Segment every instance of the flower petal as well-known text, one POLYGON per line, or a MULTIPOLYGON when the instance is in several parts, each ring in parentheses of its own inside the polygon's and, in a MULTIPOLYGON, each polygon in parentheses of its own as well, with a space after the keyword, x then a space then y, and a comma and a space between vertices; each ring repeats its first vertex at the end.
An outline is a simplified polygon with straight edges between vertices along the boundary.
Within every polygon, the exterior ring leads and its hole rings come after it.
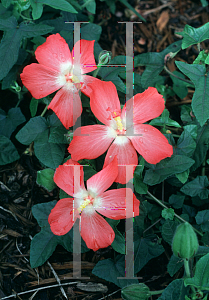
POLYGON ((74 88, 75 92, 73 94, 73 91, 68 89, 65 86, 57 92, 55 96, 52 100, 48 107, 48 109, 52 109, 58 117, 62 123, 67 129, 75 124, 76 121, 80 116, 82 112, 82 106, 79 94, 76 88, 74 88))
POLYGON ((92 89, 92 92, 90 96, 90 103, 91 109, 94 114, 99 121, 106 125, 111 126, 112 121, 111 120, 112 114, 110 113, 115 111, 120 114, 121 110, 120 103, 115 85, 111 82, 97 81, 95 86, 94 82, 88 86, 92 89))
POLYGON ((41 45, 36 49, 35 54, 37 61, 41 64, 59 72, 60 72, 63 67, 63 65, 68 65, 68 67, 72 66, 72 57, 67 43, 66 43, 65 39, 61 37, 59 33, 51 35, 47 37, 46 42, 41 45))
POLYGON ((59 75, 60 74, 56 71, 42 65, 41 65, 34 63, 32 64, 27 66, 23 69, 23 73, 20 74, 21 79, 23 83, 30 92, 34 98, 39 99, 44 97, 54 92, 62 87, 62 84, 57 83, 57 79, 59 75))
POLYGON ((139 124, 134 126, 134 133, 142 136, 131 136, 129 137, 131 140, 136 150, 144 157, 147 162, 151 164, 155 164, 159 162, 163 159, 167 157, 171 157, 173 153, 173 147, 169 144, 167 139, 166 138, 159 130, 154 127, 150 125, 143 124, 139 124))
POLYGON ((118 166, 117 159, 115 156, 111 163, 104 168, 99 172, 91 177, 91 178, 87 180, 87 189, 88 191, 92 191, 98 195, 98 196, 106 190, 112 185, 116 178, 118 173, 118 166))
POLYGON ((94 56, 94 40, 92 41, 85 40, 81 39, 80 41, 76 42, 76 44, 75 44, 72 52, 74 61, 73 60, 73 65, 76 69, 78 66, 77 58, 74 54, 74 51, 76 51, 76 53, 80 54, 79 60, 80 60, 79 68, 81 69, 81 74, 84 74, 93 71, 97 68, 94 56))
POLYGON ((60 188, 65 191, 65 192, 71 196, 79 191, 79 190, 84 189, 84 178, 83 167, 77 162, 71 159, 62 165, 61 165, 56 169, 54 177, 54 181, 58 186, 60 188), (79 178, 81 180, 75 180, 75 176, 79 178), (74 166, 80 166, 79 168, 74 166))
POLYGON ((133 146, 130 140, 125 136, 118 136, 112 144, 108 150, 105 160, 103 168, 105 168, 111 162, 113 158, 117 155, 118 163, 118 175, 115 181, 124 184, 128 182, 133 176, 132 171, 131 173, 126 175, 126 167, 120 166, 123 165, 133 165, 133 173, 138 163, 138 159, 136 151, 133 146))
POLYGON ((139 208, 140 202, 133 193, 131 189, 129 188, 123 188, 115 190, 111 190, 104 192, 101 196, 101 208, 95 208, 98 212, 106 217, 117 220, 121 219, 134 217, 139 215, 139 208), (132 200, 133 204, 133 211, 130 212, 129 213, 127 209, 130 205, 132 200), (131 195, 131 197, 127 197, 127 193, 131 195))
MULTIPOLYGON (((148 121, 161 115, 165 107, 163 96, 157 92, 157 89, 153 87, 150 87, 142 93, 139 93, 134 96, 134 101, 133 105, 134 109, 133 112, 133 116, 134 124, 143 123, 148 121)), ((124 106, 121 115, 122 118, 126 117, 125 116, 125 112, 127 103, 133 99, 131 99, 127 101, 127 102, 124 106)))
POLYGON ((106 151, 114 139, 113 133, 112 133, 111 129, 106 126, 102 125, 88 125, 90 126, 85 126, 78 128, 75 130, 73 139, 68 148, 69 153, 71 153, 72 160, 73 159, 77 161, 81 159, 95 159, 106 151))
POLYGON ((83 211, 81 215, 81 235, 86 244, 88 248, 93 250, 96 251, 101 248, 105 248, 112 244, 113 241, 115 237, 115 234, 111 226, 106 222, 104 218, 95 212, 92 214, 88 214, 83 211))
POLYGON ((74 223, 79 216, 79 212, 78 210, 74 208, 74 200, 69 198, 65 198, 60 200, 59 200, 53 209, 52 209, 50 215, 49 213, 48 221, 50 225, 51 231, 56 235, 63 235, 70 231, 74 223))
POLYGON ((98 81, 102 81, 100 79, 92 77, 92 76, 87 75, 83 75, 82 78, 83 84, 81 88, 82 94, 83 92, 86 96, 90 97, 90 95, 92 91, 92 90, 89 85, 90 83, 94 83, 92 84, 97 85, 98 81))

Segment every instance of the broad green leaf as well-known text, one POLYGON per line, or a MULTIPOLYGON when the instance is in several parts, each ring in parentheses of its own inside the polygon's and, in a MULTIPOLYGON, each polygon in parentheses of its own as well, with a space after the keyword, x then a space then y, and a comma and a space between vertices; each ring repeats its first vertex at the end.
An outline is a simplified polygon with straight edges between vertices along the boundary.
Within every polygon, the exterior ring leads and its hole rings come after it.
POLYGON ((191 123, 192 119, 191 114, 192 110, 190 106, 191 105, 182 105, 181 108, 181 116, 180 116, 183 123, 191 123))
POLYGON ((56 186, 56 185, 53 179, 54 175, 54 170, 49 168, 47 169, 41 170, 37 172, 37 178, 36 180, 37 184, 38 184, 47 189, 49 192, 53 190, 56 186))
POLYGON ((167 270, 170 276, 173 277, 176 273, 176 272, 180 270, 180 269, 184 264, 184 262, 182 258, 179 258, 174 255, 172 255, 167 266, 167 270))
POLYGON ((4 7, 2 3, 0 3, 0 20, 7 19, 12 15, 12 14, 11 10, 4 7))
POLYGON ((53 27, 43 24, 37 24, 29 23, 22 22, 19 27, 19 29, 21 32, 22 37, 27 38, 36 37, 42 35, 44 35, 52 31, 53 29, 53 27))
POLYGON ((147 263, 149 261, 153 258, 157 257, 163 253, 165 251, 164 250, 163 246, 158 243, 158 239, 157 242, 155 241, 156 237, 156 235, 151 235, 144 238, 139 239, 134 241, 134 273, 138 273, 147 263))
POLYGON ((192 99, 192 107, 194 114, 199 122, 202 127, 207 120, 208 120, 209 116, 209 104, 208 100, 209 94, 209 76, 204 65, 191 65, 183 62, 177 61, 176 60, 176 64, 179 69, 187 76, 191 79, 195 86, 195 92, 192 99))
POLYGON ((37 158, 46 166, 50 168, 55 169, 63 162, 65 151, 65 146, 64 144, 60 144, 50 143, 46 140, 44 141, 35 141, 34 146, 34 151, 37 158))
POLYGON ((189 169, 185 171, 180 173, 176 174, 175 175, 181 183, 185 184, 188 179, 190 171, 189 169))
POLYGON ((183 131, 183 132, 179 138, 177 142, 177 144, 175 148, 175 153, 179 155, 184 155, 190 157, 191 157, 194 152, 195 148, 196 148, 196 144, 193 138, 189 132, 187 131, 183 131))
POLYGON ((81 27, 81 38, 84 39, 89 40, 93 40, 98 41, 100 38, 102 31, 102 27, 99 25, 93 23, 89 23, 87 24, 83 24, 81 27))
POLYGON ((190 46, 194 44, 197 44, 207 39, 209 39, 209 23, 207 23, 202 26, 198 28, 194 28, 191 26, 187 24, 185 26, 183 31, 182 32, 178 32, 176 33, 182 36, 183 36, 182 45, 182 49, 185 49, 190 46))
POLYGON ((156 80, 156 79, 163 69, 164 67, 164 59, 166 55, 170 52, 175 52, 181 49, 181 41, 179 41, 172 44, 160 53, 155 52, 149 53, 145 53, 138 55, 134 57, 134 65, 135 67, 140 66, 146 66, 146 68, 142 75, 141 83, 144 88, 146 88, 150 86, 155 86, 156 80))
POLYGON ((199 64, 204 63, 202 64, 207 63, 206 60, 208 56, 208 55, 203 49, 203 52, 202 50, 194 61, 193 64, 199 64))
POLYGON ((52 143, 68 144, 68 142, 66 136, 67 132, 68 132, 66 128, 63 125, 59 126, 55 127, 55 126, 50 128, 49 142, 52 143))
POLYGON ((108 223, 113 229, 115 233, 115 238, 112 244, 111 245, 115 251, 119 253, 124 254, 126 253, 125 246, 125 239, 124 237, 116 227, 120 221, 119 220, 115 220, 107 218, 105 219, 108 223))
MULTIPOLYGON (((191 85, 186 82, 182 81, 182 80, 177 78, 173 76, 170 76, 173 82, 173 90, 180 99, 182 99, 187 96, 188 92, 188 91, 187 87, 192 86, 193 88, 193 85, 191 85)), ((178 76, 179 77, 183 79, 185 79, 185 76, 181 73, 177 71, 174 71, 173 74, 178 76)))
POLYGON ((5 165, 13 162, 19 159, 19 155, 15 147, 8 137, 6 137, 2 135, 0 135, 0 150, 1 148, 0 155, 0 165, 5 165))
POLYGON ((5 31, 13 29, 15 29, 15 28, 17 25, 17 21, 15 17, 13 16, 10 17, 6 19, 0 19, 0 30, 5 31))
POLYGON ((199 124, 197 128, 197 129, 196 148, 191 158, 194 159, 195 162, 191 168, 191 172, 195 171, 202 163, 204 160, 207 152, 209 148, 209 124, 207 124, 202 127, 201 128, 199 124))
POLYGON ((118 75, 120 71, 120 67, 101 67, 99 73, 99 75, 104 79, 102 80, 108 81, 112 81, 115 85, 117 89, 118 90, 124 93, 126 92, 126 88, 124 83, 123 82, 118 76, 118 75))
POLYGON ((17 126, 26 121, 26 120, 19 107, 15 107, 17 108, 12 108, 8 111, 7 115, 1 108, 0 111, 0 134, 1 134, 9 138, 14 130, 15 130, 17 126))
POLYGON ((107 281, 109 281, 122 288, 128 285, 133 284, 137 284, 139 280, 135 279, 125 279, 125 266, 125 262, 124 255, 117 255, 115 262, 114 260, 110 258, 102 260, 99 261, 96 265, 92 271, 93 274, 107 281), (119 279, 120 277, 124 278, 124 279, 119 279))
POLYGON ((209 247, 201 246, 199 246, 198 250, 195 255, 196 256, 202 256, 209 253, 209 247))
POLYGON ((189 132, 192 137, 192 138, 196 140, 197 136, 197 125, 187 125, 185 126, 184 127, 184 131, 189 132))
POLYGON ((177 280, 173 280, 165 289, 162 294, 158 299, 159 300, 185 300, 185 296, 189 293, 188 292, 189 289, 184 286, 184 282, 183 279, 175 279, 177 280))
POLYGON ((169 203, 176 209, 182 208, 184 201, 185 197, 184 195, 176 194, 178 195, 172 194, 169 198, 169 203))
POLYGON ((201 290, 209 290, 209 253, 200 258, 196 264, 195 273, 194 277, 190 278, 186 278, 184 281, 185 286, 191 285, 201 290))
POLYGON ((181 155, 174 155, 170 158, 167 158, 163 160, 159 163, 155 165, 148 165, 152 168, 148 170, 145 172, 144 182, 149 185, 154 185, 159 183, 166 179, 168 177, 174 174, 183 172, 189 168, 194 164, 194 160, 185 156, 181 155))
POLYGON ((53 201, 46 203, 37 204, 32 207, 32 213, 33 215, 36 219, 40 227, 45 228, 49 228, 48 217, 52 209, 53 209, 57 202, 55 199, 54 201, 53 201))
POLYGON ((38 3, 38 1, 34 0, 30 0, 30 2, 32 9, 32 14, 33 20, 37 20, 38 19, 42 16, 43 10, 43 5, 42 3, 38 3))
POLYGON ((173 239, 174 233, 175 235, 176 228, 179 224, 179 222, 170 220, 166 220, 162 226, 162 236, 165 241, 171 245, 173 239))
POLYGON ((6 8, 7 8, 11 5, 12 1, 13 0, 2 0, 2 5, 6 8))
POLYGON ((91 1, 87 0, 84 0, 86 9, 88 9, 86 10, 92 14, 95 14, 96 8, 96 4, 95 0, 89 0, 91 1))
POLYGON ((139 194, 146 194, 147 192, 148 187, 147 186, 143 181, 142 174, 144 167, 145 161, 143 157, 141 157, 139 163, 139 164, 136 168, 134 172, 134 187, 135 191, 139 194))
POLYGON ((180 191, 187 195, 192 196, 190 197, 198 196, 202 199, 204 199, 208 198, 209 192, 209 190, 205 188, 208 187, 209 184, 207 176, 197 176, 196 178, 183 186, 180 191))
POLYGON ((57 237, 51 232, 50 228, 47 230, 43 230, 34 236, 31 242, 30 251, 30 264, 32 268, 35 268, 44 264, 49 257, 51 256, 55 249, 58 243, 57 237))
POLYGON ((77 13, 77 12, 72 5, 68 2, 64 0, 58 0, 60 1, 54 0, 34 0, 35 4, 42 4, 42 5, 44 4, 49 6, 58 10, 65 11, 73 13, 77 13))
POLYGON ((19 142, 25 145, 29 145, 32 142, 36 140, 40 139, 44 132, 47 132, 48 134, 49 127, 48 129, 47 123, 44 117, 38 116, 37 117, 31 118, 27 124, 17 133, 16 138, 19 142))
POLYGON ((165 108, 161 116, 156 118, 152 120, 149 124, 155 126, 170 126, 177 127, 181 128, 181 126, 175 121, 169 118, 169 111, 166 109, 165 108))
POLYGON ((138 283, 140 284, 136 284, 130 285, 122 289, 121 294, 122 298, 126 300, 148 300, 151 295, 150 291, 148 286, 147 286, 143 283, 138 283))
POLYGON ((168 219, 173 220, 175 212, 174 211, 172 208, 166 208, 168 209, 164 208, 162 211, 162 217, 167 220, 168 219))
POLYGON ((95 169, 91 166, 90 165, 86 165, 85 167, 84 165, 84 181, 86 181, 91 177, 97 173, 95 169))
POLYGON ((34 117, 35 117, 37 110, 39 101, 37 100, 39 99, 32 98, 30 103, 30 107, 28 108, 30 108, 31 116, 34 117))
POLYGON ((201 210, 203 211, 199 211, 196 216, 195 218, 198 225, 202 225, 201 226, 202 231, 207 232, 209 231, 209 221, 208 223, 209 217, 209 210, 201 210))

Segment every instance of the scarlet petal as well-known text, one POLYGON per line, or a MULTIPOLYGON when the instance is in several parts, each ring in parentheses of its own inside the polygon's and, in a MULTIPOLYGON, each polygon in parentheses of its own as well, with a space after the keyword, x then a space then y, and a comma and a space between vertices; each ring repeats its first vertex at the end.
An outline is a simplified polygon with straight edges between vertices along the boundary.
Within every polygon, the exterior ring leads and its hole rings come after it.
POLYGON ((94 175, 89 179, 87 181, 87 190, 90 191, 90 190, 94 192, 98 195, 99 195, 109 188, 112 185, 116 178, 118 173, 118 167, 117 158, 115 157, 109 165, 101 170, 101 171, 94 175))
POLYGON ((79 66, 81 69, 81 74, 84 74, 93 71, 97 68, 94 56, 94 40, 92 41, 85 40, 81 39, 80 41, 76 42, 72 51, 74 60, 73 65, 76 66, 78 65, 78 60, 79 62, 79 66), (76 54, 80 56, 78 58, 76 55, 76 54))
POLYGON ((130 188, 122 188, 120 189, 114 190, 110 190, 103 193, 101 197, 101 208, 96 208, 96 212, 97 211, 101 214, 111 219, 117 219, 115 220, 134 217, 139 215, 139 207, 140 203, 130 188), (130 207, 131 202, 132 202, 133 210, 129 212, 129 211, 126 209, 130 207), (128 192, 131 197, 127 197, 128 192))
POLYGON ((75 192, 76 194, 79 189, 84 189, 84 179, 83 167, 78 163, 70 159, 65 163, 57 168, 55 172, 54 178, 54 182, 63 190, 72 197, 75 192), (74 176, 79 177, 79 181, 76 177, 76 181, 74 176), (80 175, 75 175, 79 172, 80 170, 80 175), (77 165, 81 167, 78 169, 77 165))
POLYGON ((81 114, 82 112, 82 106, 79 94, 76 88, 74 94, 73 91, 68 89, 64 87, 57 92, 55 96, 52 100, 48 107, 48 109, 52 109, 58 117, 62 123, 67 129, 75 124, 76 121, 81 114))
POLYGON ((147 162, 151 164, 155 164, 159 162, 163 159, 167 157, 171 157, 173 153, 173 148, 168 142, 168 141, 164 135, 158 130, 152 126, 150 125, 143 124, 139 124, 134 126, 134 133, 142 136, 131 136, 129 137, 131 140, 136 150, 144 157, 147 162))
MULTIPOLYGON (((133 116, 134 124, 143 123, 148 121, 161 115, 165 107, 163 96, 157 92, 157 89, 153 87, 150 87, 142 93, 137 94, 134 96, 133 111, 133 116)), ((127 102, 124 106, 121 115, 123 119, 125 112, 127 104, 131 99, 127 101, 127 102)))
POLYGON ((94 114, 99 121, 106 125, 110 125, 111 123, 111 119, 110 121, 112 114, 110 113, 115 111, 120 113, 121 112, 120 103, 115 85, 111 82, 97 81, 95 86, 94 82, 88 86, 92 89, 92 92, 90 96, 90 103, 91 109, 94 114))
POLYGON ((110 130, 107 126, 101 125, 90 125, 88 126, 80 127, 75 130, 73 139, 69 146, 68 150, 71 155, 72 159, 77 161, 81 159, 95 159, 106 151, 114 139, 114 137, 109 136, 109 130, 110 130))
POLYGON ((41 64, 59 72, 60 72, 60 69, 61 65, 68 63, 70 65, 72 65, 72 58, 68 45, 64 39, 57 33, 58 34, 49 35, 51 36, 47 37, 46 42, 41 45, 36 49, 35 54, 37 61, 41 64))
POLYGON ((49 225, 50 223, 51 231, 56 235, 63 235, 70 231, 74 223, 79 216, 79 212, 76 208, 73 212, 74 207, 73 202, 74 200, 69 198, 66 198, 59 200, 53 209, 52 209, 48 219, 49 225))
POLYGON ((133 146, 130 140, 126 137, 122 136, 118 136, 112 144, 108 150, 105 160, 103 168, 105 168, 112 160, 115 156, 116 154, 118 161, 118 175, 115 180, 115 181, 120 183, 123 184, 127 183, 132 177, 133 179, 133 174, 137 164, 138 164, 138 159, 136 151, 133 146), (126 165, 133 165, 132 170, 131 172, 127 170, 126 172, 126 165), (125 165, 124 167, 120 165, 125 165), (126 175, 127 171, 129 173, 126 175))
POLYGON ((112 244, 113 241, 115 237, 115 234, 112 228, 105 220, 105 219, 98 214, 96 212, 91 214, 87 214, 83 211, 81 215, 81 235, 86 244, 88 248, 93 250, 96 251, 101 248, 105 248, 112 244))
POLYGON ((59 74, 58 72, 45 66, 33 63, 33 64, 27 66, 23 69, 23 73, 20 74, 21 79, 23 83, 30 92, 34 98, 39 99, 44 97, 54 92, 62 87, 62 85, 58 84, 56 81, 59 74))
POLYGON ((86 96, 90 97, 90 95, 92 91, 92 90, 89 85, 90 83, 94 83, 92 84, 97 85, 98 81, 100 81, 100 80, 91 76, 87 75, 84 75, 82 76, 83 84, 81 88, 82 94, 83 92, 86 96))

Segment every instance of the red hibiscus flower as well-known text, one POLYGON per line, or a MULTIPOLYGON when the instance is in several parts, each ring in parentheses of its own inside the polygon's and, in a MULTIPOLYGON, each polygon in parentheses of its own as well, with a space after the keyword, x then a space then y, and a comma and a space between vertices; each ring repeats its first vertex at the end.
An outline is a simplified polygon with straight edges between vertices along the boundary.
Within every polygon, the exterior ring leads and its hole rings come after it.
POLYGON ((135 95, 133 99, 128 100, 133 102, 133 123, 126 119, 126 107, 128 103, 121 109, 119 100, 116 88, 112 82, 104 82, 98 81, 95 87, 91 84, 92 92, 90 96, 90 103, 91 109, 97 119, 105 125, 93 125, 81 127, 75 130, 73 139, 68 149, 73 160, 88 159, 95 159, 106 151, 107 153, 104 164, 104 168, 111 162, 115 155, 117 156, 119 167, 118 175, 115 181, 124 184, 132 177, 126 179, 126 168, 122 165, 132 165, 136 166, 138 162, 137 152, 143 156, 148 163, 152 164, 156 164, 166 157, 170 157, 173 153, 173 148, 168 142, 165 136, 158 130, 152 126, 147 124, 141 124, 159 116, 163 111, 165 107, 163 97, 157 92, 156 88, 150 87, 142 93, 135 95), (133 134, 129 136, 126 133, 127 129, 132 129, 133 134))
POLYGON ((34 63, 25 67, 22 74, 20 75, 23 83, 30 92, 34 98, 39 99, 44 97, 58 90, 59 90, 54 97, 48 107, 53 110, 63 124, 67 129, 75 124, 76 120, 82 114, 82 107, 79 92, 80 90, 89 97, 91 89, 86 85, 96 79, 92 77, 84 74, 92 71, 96 69, 96 65, 93 52, 94 41, 81 40, 76 43, 71 54, 68 46, 65 40, 57 33, 48 37, 45 42, 36 49, 35 54, 37 60, 40 64, 34 63), (74 57, 74 48, 80 55, 80 62, 76 61, 77 56, 74 57), (78 47, 80 42, 80 50, 78 47))
POLYGON ((55 173, 54 180, 59 187, 74 198, 67 198, 59 200, 49 215, 48 219, 52 232, 56 235, 65 235, 72 227, 77 218, 80 216, 80 233, 86 244, 89 249, 97 250, 111 245, 115 237, 115 234, 112 228, 100 214, 111 219, 122 219, 139 215, 139 201, 129 188, 114 189, 106 191, 113 183, 118 173, 117 158, 115 157, 111 163, 105 168, 87 180, 87 190, 84 186, 83 175, 83 167, 76 162, 70 159, 65 164, 58 167, 55 173), (80 180, 76 181, 74 175, 74 169, 75 165, 80 166, 80 180), (133 211, 127 216, 126 206, 130 205, 131 201, 133 201, 133 211), (126 194, 131 192, 132 197, 127 197, 126 194))

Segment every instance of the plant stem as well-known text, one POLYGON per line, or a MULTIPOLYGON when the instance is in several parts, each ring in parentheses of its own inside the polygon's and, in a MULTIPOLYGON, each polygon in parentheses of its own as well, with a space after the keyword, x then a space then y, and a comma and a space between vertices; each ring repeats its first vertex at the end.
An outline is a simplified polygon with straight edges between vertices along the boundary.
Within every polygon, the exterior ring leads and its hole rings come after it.
POLYGON ((164 290, 165 289, 161 290, 155 291, 150 291, 150 295, 155 295, 162 294, 164 290))
POLYGON ((48 108, 48 105, 46 105, 43 111, 40 116, 43 117, 46 112, 48 108))
MULTIPOLYGON (((165 205, 158 199, 148 191, 147 190, 147 194, 160 205, 165 208, 167 209, 169 208, 165 205)), ((183 222, 187 223, 185 222, 188 222, 175 213, 174 214, 175 218, 176 217, 183 222)), ((201 236, 202 236, 204 235, 190 224, 197 233, 201 236)))
POLYGON ((180 77, 174 74, 168 69, 166 65, 164 65, 164 70, 170 75, 177 78, 178 79, 187 83, 194 86, 193 82, 190 81, 180 77))
POLYGON ((93 77, 95 77, 95 79, 102 65, 99 65, 98 63, 97 68, 93 73, 93 77))
MULTIPOLYGON (((186 276, 189 278, 191 278, 190 269, 189 264, 189 260, 185 259, 184 260, 184 265, 186 276)), ((196 293, 196 291, 194 287, 195 286, 190 286, 194 294, 196 293)))

